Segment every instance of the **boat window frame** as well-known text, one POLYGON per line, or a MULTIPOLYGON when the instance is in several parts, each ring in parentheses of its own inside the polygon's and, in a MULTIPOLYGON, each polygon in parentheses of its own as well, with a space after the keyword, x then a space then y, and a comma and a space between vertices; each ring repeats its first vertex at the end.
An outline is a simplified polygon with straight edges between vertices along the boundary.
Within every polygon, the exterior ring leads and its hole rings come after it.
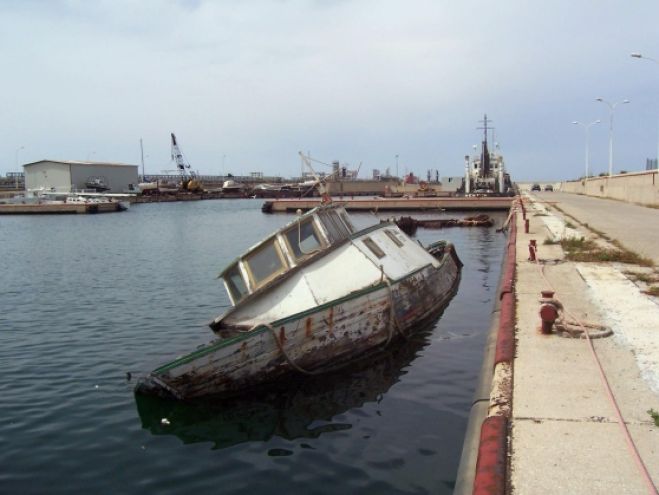
POLYGON ((227 268, 223 273, 222 278, 227 291, 234 305, 246 297, 251 293, 249 282, 245 276, 245 271, 242 269, 240 259, 227 268), (245 289, 245 292, 236 294, 232 289, 232 284, 234 285, 230 278, 230 273, 235 270, 240 277, 245 289))
POLYGON ((383 259, 386 255, 385 251, 370 237, 364 237, 361 242, 379 259, 383 259))
POLYGON ((349 227, 343 221, 336 210, 332 209, 326 209, 328 210, 319 211, 317 215, 320 222, 329 239, 331 244, 337 243, 349 237, 353 233, 349 227))
POLYGON ((284 254, 281 246, 276 236, 272 236, 261 243, 255 248, 244 255, 241 259, 251 285, 254 291, 263 286, 290 269, 289 263, 284 254), (270 274, 261 280, 257 280, 250 264, 250 258, 270 246, 274 246, 275 252, 280 262, 280 268, 270 274))
POLYGON ((356 232, 355 228, 348 216, 348 215, 345 209, 339 209, 341 210, 337 210, 338 215, 340 219, 341 219, 348 229, 351 235, 352 234, 356 232))
POLYGON ((327 242, 317 223, 315 215, 301 218, 290 227, 281 232, 281 236, 292 261, 296 263, 296 264, 314 254, 325 249, 327 246, 327 242), (289 239, 288 234, 292 232, 296 233, 298 238, 303 224, 310 223, 316 240, 318 241, 318 247, 314 248, 311 252, 306 252, 302 250, 302 247, 298 245, 301 255, 298 257, 294 248, 289 239))

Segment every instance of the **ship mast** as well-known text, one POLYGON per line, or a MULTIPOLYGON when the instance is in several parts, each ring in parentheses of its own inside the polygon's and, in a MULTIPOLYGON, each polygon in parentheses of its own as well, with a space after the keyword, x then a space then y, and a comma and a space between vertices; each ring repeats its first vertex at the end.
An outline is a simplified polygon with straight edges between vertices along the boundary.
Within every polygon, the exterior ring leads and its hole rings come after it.
POLYGON ((491 119, 489 122, 486 114, 484 114, 484 119, 478 122, 483 122, 483 127, 479 127, 476 129, 483 129, 484 133, 482 144, 480 167, 481 177, 486 177, 490 175, 490 156, 487 144, 488 130, 492 130, 494 133, 494 127, 488 127, 488 122, 492 123, 491 119))

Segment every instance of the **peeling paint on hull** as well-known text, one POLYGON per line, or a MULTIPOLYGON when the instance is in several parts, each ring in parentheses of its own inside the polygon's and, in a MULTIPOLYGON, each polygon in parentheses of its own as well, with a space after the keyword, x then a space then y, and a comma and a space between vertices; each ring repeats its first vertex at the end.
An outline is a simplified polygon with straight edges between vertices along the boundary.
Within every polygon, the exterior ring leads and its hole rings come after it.
POLYGON ((312 372, 319 372, 340 367, 370 354, 396 338, 409 332, 418 324, 438 313, 450 300, 458 287, 461 263, 451 248, 444 255, 438 267, 429 265, 390 285, 382 283, 340 300, 335 304, 326 304, 311 312, 306 312, 273 322, 270 328, 262 326, 233 338, 217 340, 190 354, 159 368, 140 381, 137 387, 138 392, 188 399, 207 395, 236 395, 255 385, 274 380, 288 373, 297 372, 289 360, 302 369, 312 372))

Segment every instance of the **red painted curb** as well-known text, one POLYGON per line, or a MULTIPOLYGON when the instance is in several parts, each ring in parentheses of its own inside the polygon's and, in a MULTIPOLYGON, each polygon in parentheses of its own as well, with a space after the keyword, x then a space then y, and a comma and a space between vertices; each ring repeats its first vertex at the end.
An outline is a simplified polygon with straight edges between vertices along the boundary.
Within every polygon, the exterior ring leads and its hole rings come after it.
MULTIPOLYGON (((504 495, 506 487, 508 432, 509 419, 505 416, 490 416, 485 419, 482 424, 473 490, 473 495, 504 495)), ((503 362, 512 365, 514 357, 515 344, 514 335, 515 312, 514 282, 516 270, 516 213, 513 213, 506 255, 500 298, 501 302, 500 306, 499 323, 494 360, 494 366, 503 362)), ((512 386, 506 392, 511 396, 506 398, 512 404, 512 386)))
POLYGON ((513 294, 509 292, 502 295, 499 327, 494 360, 494 366, 503 362, 512 363, 514 356, 514 321, 515 317, 514 304, 515 303, 513 294))
POLYGON ((478 457, 476 468, 476 473, 473 490, 473 495, 501 495, 505 493, 506 479, 506 462, 508 419, 503 416, 492 416, 485 419, 482 424, 478 457))

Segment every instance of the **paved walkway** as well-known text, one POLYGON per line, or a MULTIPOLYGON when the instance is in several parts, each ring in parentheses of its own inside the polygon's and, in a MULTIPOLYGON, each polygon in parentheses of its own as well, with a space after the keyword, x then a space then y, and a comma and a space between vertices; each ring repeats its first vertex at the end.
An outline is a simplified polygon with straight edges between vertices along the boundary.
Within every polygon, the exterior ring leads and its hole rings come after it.
MULTIPOLYGON (((595 349, 641 457, 653 479, 655 486, 659 486, 659 427, 655 426, 647 410, 659 411, 659 391, 651 378, 658 366, 652 356, 641 363, 634 347, 639 329, 643 325, 641 346, 645 353, 659 350, 659 306, 656 300, 643 295, 633 284, 614 290, 611 280, 620 283, 625 277, 616 265, 561 262, 545 262, 543 274, 539 265, 528 261, 528 246, 530 239, 537 239, 540 260, 560 260, 564 257, 560 245, 543 245, 543 240, 550 236, 545 221, 551 218, 529 212, 530 234, 525 234, 521 214, 518 219, 517 258, 517 349, 514 367, 512 426, 512 453, 510 461, 510 492, 516 494, 645 494, 651 492, 629 450, 602 382, 597 365, 586 340, 539 334, 539 296, 542 289, 555 288, 557 297, 575 317, 589 322, 607 325, 613 329, 614 336, 593 341, 595 349), (620 290, 629 301, 644 301, 641 305, 634 307, 623 299, 620 290)), ((659 211, 618 202, 556 193, 543 193, 535 198, 555 202, 565 212, 618 240, 630 249, 659 262, 659 211)), ((550 208, 550 213, 556 216, 548 224, 560 220, 560 213, 550 208)))
POLYGON ((654 260, 655 265, 659 266, 659 209, 644 207, 619 201, 558 192, 543 192, 534 196, 539 200, 554 203, 563 211, 594 228, 607 234, 611 237, 618 240, 627 248, 643 256, 654 260))

